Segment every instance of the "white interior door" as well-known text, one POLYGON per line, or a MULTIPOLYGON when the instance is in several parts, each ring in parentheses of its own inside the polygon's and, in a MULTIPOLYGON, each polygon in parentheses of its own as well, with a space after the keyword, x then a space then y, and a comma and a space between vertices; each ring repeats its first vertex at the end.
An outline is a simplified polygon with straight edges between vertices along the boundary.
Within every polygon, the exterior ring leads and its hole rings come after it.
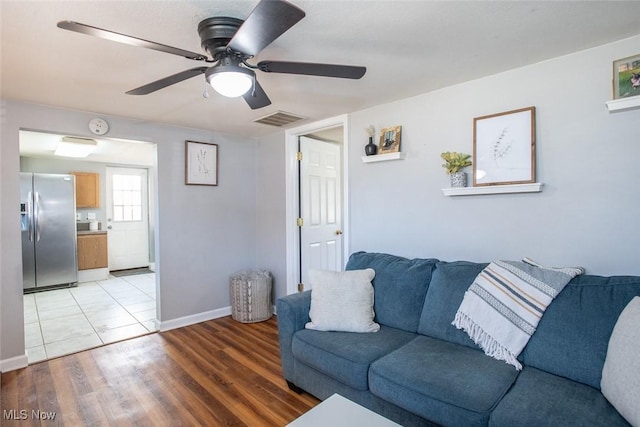
POLYGON ((109 271, 143 267, 147 267, 149 263, 149 233, 148 210, 148 182, 146 169, 124 168, 117 168, 107 167, 106 197, 109 271))
POLYGON ((300 137, 300 150, 302 154, 300 184, 301 215, 303 222, 301 229, 301 258, 302 282, 306 291, 311 288, 308 282, 308 269, 321 269, 338 271, 342 270, 343 262, 342 217, 341 148, 338 143, 326 142, 306 137, 300 137))

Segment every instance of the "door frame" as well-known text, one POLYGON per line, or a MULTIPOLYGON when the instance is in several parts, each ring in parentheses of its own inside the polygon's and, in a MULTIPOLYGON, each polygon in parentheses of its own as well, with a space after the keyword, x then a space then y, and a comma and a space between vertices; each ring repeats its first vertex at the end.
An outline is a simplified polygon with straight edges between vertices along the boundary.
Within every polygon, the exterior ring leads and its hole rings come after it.
POLYGON ((347 115, 341 115, 291 129, 285 130, 285 163, 286 169, 285 174, 286 208, 285 223, 286 245, 286 293, 290 294, 298 292, 299 253, 300 249, 298 238, 298 227, 295 222, 298 216, 299 197, 298 190, 299 186, 297 153, 298 149, 298 137, 309 134, 342 126, 343 132, 343 142, 341 146, 342 168, 342 217, 343 261, 348 258, 350 248, 349 235, 349 217, 348 190, 349 186, 348 157, 349 150, 348 139, 349 132, 347 115))

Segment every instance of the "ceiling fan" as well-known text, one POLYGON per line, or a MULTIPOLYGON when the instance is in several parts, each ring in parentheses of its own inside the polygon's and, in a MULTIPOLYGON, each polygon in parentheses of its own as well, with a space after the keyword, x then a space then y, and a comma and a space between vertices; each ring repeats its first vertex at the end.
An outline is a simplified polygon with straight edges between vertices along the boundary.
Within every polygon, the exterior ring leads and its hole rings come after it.
POLYGON ((196 76, 202 74, 215 90, 225 96, 232 97, 242 96, 252 109, 262 108, 271 104, 267 95, 256 79, 255 71, 356 79, 362 78, 367 67, 331 64, 281 61, 261 61, 254 66, 247 62, 303 18, 306 14, 303 10, 283 0, 261 0, 245 20, 228 17, 212 17, 199 22, 198 29, 202 47, 209 55, 197 53, 71 21, 61 21, 56 25, 60 28, 127 44, 151 49, 213 64, 185 70, 126 92, 131 95, 145 95, 196 76))

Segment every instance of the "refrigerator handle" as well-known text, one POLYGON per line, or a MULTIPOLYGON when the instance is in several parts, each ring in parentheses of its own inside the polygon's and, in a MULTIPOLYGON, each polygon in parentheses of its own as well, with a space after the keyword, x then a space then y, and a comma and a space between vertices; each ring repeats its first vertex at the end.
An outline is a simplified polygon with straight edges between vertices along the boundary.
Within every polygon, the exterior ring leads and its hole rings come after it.
POLYGON ((28 226, 28 237, 30 242, 34 241, 33 215, 33 193, 29 190, 27 198, 27 207, 26 211, 28 226))
POLYGON ((39 193, 35 191, 33 214, 33 222, 35 230, 35 240, 36 242, 40 241, 40 235, 39 214, 39 193))

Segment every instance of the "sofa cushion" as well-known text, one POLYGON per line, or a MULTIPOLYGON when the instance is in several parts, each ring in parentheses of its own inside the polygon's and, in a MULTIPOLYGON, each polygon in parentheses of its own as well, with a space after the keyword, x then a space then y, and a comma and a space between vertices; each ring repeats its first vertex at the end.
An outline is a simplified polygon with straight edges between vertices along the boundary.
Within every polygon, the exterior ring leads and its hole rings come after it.
POLYGON ((595 388, 600 388, 601 377, 609 340, 612 330, 621 312, 634 296, 640 295, 640 277, 623 276, 603 277, 584 274, 573 279, 547 308, 535 332, 522 353, 524 364, 589 385, 595 388))
POLYGON ((412 333, 393 328, 382 326, 378 332, 373 334, 365 334, 345 332, 329 332, 309 330, 301 330, 295 333, 292 343, 292 351, 295 358, 330 377, 358 390, 368 390, 367 374, 371 363, 386 354, 400 347, 413 339, 416 335, 412 333))
POLYGON ((625 421, 597 389, 526 366, 521 372, 512 388, 501 401, 491 415, 489 425, 493 427, 530 426, 600 426, 604 427, 629 426, 625 421))
POLYGON ((476 349, 479 348, 464 331, 456 328, 452 323, 465 293, 476 277, 488 264, 462 261, 455 262, 437 262, 427 294, 418 329, 418 333, 476 349))
POLYGON ((443 425, 486 425, 490 413, 514 382, 519 373, 513 367, 487 356, 481 351, 426 336, 419 336, 409 343, 372 364, 369 374, 370 389, 373 394, 416 414, 443 425))
POLYGON ((431 275, 437 261, 436 259, 409 259, 393 255, 377 253, 357 252, 350 257, 346 266, 346 270, 370 268, 374 269, 376 273, 373 283, 375 291, 375 300, 374 309, 378 323, 411 332, 416 332, 426 293, 431 279, 431 275))
POLYGON ((369 332, 377 332, 380 328, 378 324, 373 321, 374 317, 373 305, 374 301, 374 291, 371 281, 375 275, 375 271, 369 268, 364 270, 342 271, 309 270, 309 281, 312 287, 311 292, 310 321, 304 326, 308 329, 327 331, 340 331, 364 333, 369 332))
POLYGON ((615 326, 608 345, 607 355, 604 364, 601 383, 601 389, 603 394, 612 405, 633 425, 640 426, 640 360, 638 356, 640 352, 640 297, 635 297, 622 312, 615 326))

